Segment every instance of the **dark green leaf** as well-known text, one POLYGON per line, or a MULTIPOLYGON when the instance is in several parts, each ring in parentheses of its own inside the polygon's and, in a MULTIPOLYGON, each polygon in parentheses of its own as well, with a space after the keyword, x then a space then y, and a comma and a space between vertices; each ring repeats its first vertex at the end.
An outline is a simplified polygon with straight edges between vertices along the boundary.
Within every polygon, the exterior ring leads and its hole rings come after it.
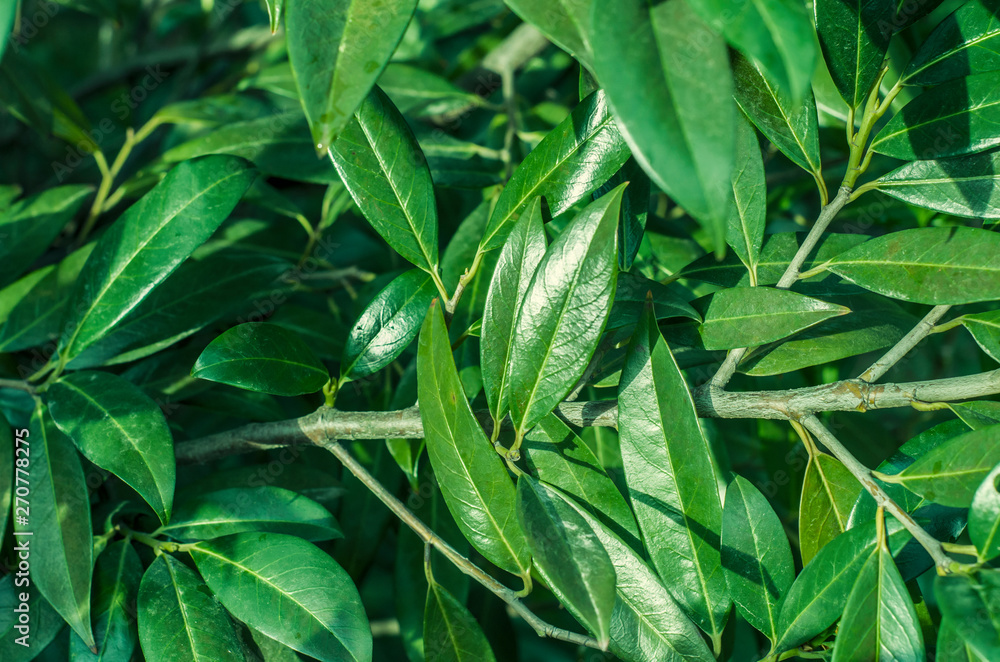
POLYGON ((972 335, 983 351, 996 361, 1000 362, 1000 311, 989 311, 989 312, 965 315, 962 318, 963 324, 972 335))
POLYGON ((975 493, 972 503, 968 521, 968 529, 971 540, 976 547, 982 559, 988 560, 1000 555, 1000 492, 998 488, 997 481, 1000 474, 1000 464, 985 477, 975 493))
POLYGON ((795 569, 789 543, 780 520, 764 496, 747 479, 737 476, 727 489, 723 516, 721 558, 727 583, 738 613, 773 642, 777 640, 777 603, 791 585, 795 577, 795 569))
POLYGON ((699 424, 690 392, 668 346, 662 338, 650 310, 642 319, 630 345, 619 388, 619 426, 622 455, 630 497, 641 530, 650 546, 650 556, 665 585, 687 614, 714 639, 721 635, 731 604, 720 558, 720 537, 722 525, 722 506, 718 491, 712 454, 699 424))
POLYGON ((847 529, 849 514, 862 489, 861 485, 839 460, 824 453, 819 453, 809 458, 803 481, 799 510, 798 526, 800 554, 804 565, 809 564, 819 551, 847 529))
POLYGON ((172 437, 159 406, 136 386, 119 376, 104 372, 86 371, 65 375, 52 385, 47 395, 53 420, 91 462, 115 474, 139 493, 154 510, 163 523, 169 521, 174 493, 175 467, 172 437))
POLYGON ((225 611, 195 572, 167 553, 157 557, 143 575, 138 594, 138 629, 143 655, 150 662, 243 662, 245 658, 231 622, 225 611))
POLYGON ((748 268, 752 275, 751 282, 756 283, 756 264, 760 256, 766 218, 766 191, 763 162, 756 132, 742 114, 738 116, 736 136, 736 161, 732 177, 732 182, 735 204, 731 207, 726 232, 726 241, 748 268))
POLYGON ((360 0, 290 0, 285 9, 285 21, 289 58, 317 153, 324 153, 345 130, 353 115, 369 93, 399 42, 416 8, 417 0, 387 0, 377 3, 360 0))
POLYGON ((376 295, 364 310, 348 336, 341 361, 341 378, 356 379, 377 372, 397 358, 416 336, 425 317, 428 307, 435 295, 435 287, 430 276, 422 270, 413 269, 397 277, 376 295))
POLYGON ((632 273, 623 272, 618 275, 614 300, 606 328, 608 330, 631 326, 638 322, 645 310, 647 294, 651 294, 657 319, 664 319, 674 317, 685 317, 701 322, 701 317, 691 305, 668 287, 658 282, 632 273))
POLYGON ((815 0, 815 18, 821 46, 833 80, 843 99, 853 108, 862 107, 879 75, 893 31, 889 22, 895 17, 895 6, 892 0, 815 0))
POLYGON ((911 85, 932 85, 974 74, 1000 69, 1000 20, 997 15, 1000 5, 994 0, 979 0, 965 3, 941 22, 916 52, 904 71, 902 81, 911 85))
POLYGON ((484 252, 503 245, 517 218, 537 196, 545 197, 551 216, 558 216, 610 179, 629 157, 629 149, 621 135, 603 91, 598 90, 582 101, 569 116, 547 135, 519 166, 498 199, 479 245, 484 252))
POLYGON ((445 662, 494 662, 495 658, 492 650, 481 628, 469 610, 437 582, 432 582, 428 589, 423 621, 423 653, 426 660, 445 662))
POLYGON ((934 594, 942 612, 944 624, 950 625, 970 649, 987 660, 996 660, 1000 653, 1000 574, 996 570, 983 570, 974 576, 959 574, 934 577, 934 594))
MULTIPOLYGON (((15 22, 18 11, 19 2, 7 2, 0 10, 0 36, 3 36, 0 40, 0 61, 2 59, 8 40, 12 40, 11 35, 15 22)), ((3 638, 6 642, 7 637, 3 638)))
POLYGON ((976 154, 948 159, 911 162, 875 180, 871 185, 886 194, 910 204, 954 215, 977 218, 1000 218, 1000 151, 984 154, 976 154))
POLYGON ((66 362, 103 337, 130 312, 189 255, 211 235, 233 209, 256 175, 244 160, 227 156, 210 156, 179 164, 155 187, 128 210, 102 235, 79 277, 73 299, 74 305, 66 322, 59 346, 60 361, 66 362))
POLYGON ((929 227, 894 232, 868 241, 835 257, 826 264, 828 270, 864 288, 892 298, 924 304, 958 304, 1000 299, 1000 265, 995 258, 1000 252, 1000 234, 983 229, 963 227, 929 227))
POLYGON ((296 333, 277 325, 265 323, 245 323, 232 328, 213 340, 199 357, 191 372, 192 377, 233 385, 244 389, 277 395, 290 396, 318 392, 329 379, 328 371, 296 333))
POLYGON ((685 2, 660 2, 651 7, 644 0, 627 0, 616 3, 612 21, 604 3, 591 3, 591 31, 595 73, 606 92, 609 103, 633 154, 651 179, 706 228, 720 256, 724 245, 725 230, 732 193, 729 180, 733 165, 734 125, 734 105, 731 100, 732 80, 725 42, 698 18, 685 2))
POLYGON ((325 662, 367 662, 371 660, 372 636, 360 597, 350 577, 334 560, 311 543, 296 537, 274 533, 240 533, 205 542, 196 543, 191 552, 197 566, 211 590, 235 617, 283 644, 325 662))
POLYGON ((15 465, 15 439, 14 432, 3 414, 0 412, 0 540, 4 536, 7 524, 11 514, 11 505, 14 493, 15 465))
POLYGON ((885 125, 872 141, 871 149, 881 154, 904 160, 941 158, 979 152, 1000 144, 1000 137, 995 128, 1000 119, 1000 74, 992 72, 955 80, 930 89, 911 101, 885 125))
POLYGON ((434 115, 445 115, 476 107, 482 103, 482 99, 477 95, 464 91, 446 79, 434 73, 418 67, 390 61, 378 80, 378 85, 389 97, 401 113, 419 116, 434 115))
POLYGON ((15 586, 16 574, 11 572, 0 579, 0 654, 5 662, 29 662, 37 657, 40 650, 49 644, 64 627, 65 622, 46 600, 41 595, 39 591, 29 591, 29 598, 27 604, 30 622, 29 635, 24 640, 24 626, 19 620, 20 613, 14 610, 24 604, 20 597, 25 588, 15 586))
POLYGON ((643 237, 649 210, 651 187, 650 179, 642 170, 634 158, 630 158, 616 174, 594 192, 594 199, 602 197, 624 182, 630 183, 623 196, 621 207, 621 218, 618 235, 619 257, 619 268, 622 272, 629 270, 639 251, 643 237))
POLYGON ((549 587, 559 599, 596 637, 602 648, 606 648, 610 637, 611 613, 614 605, 616 580, 614 568, 605 550, 592 530, 578 513, 543 484, 525 474, 518 477, 517 500, 518 518, 533 556, 535 566, 549 587))
POLYGON ((617 276, 617 228, 623 186, 587 206, 562 232, 545 253, 525 293, 517 317, 510 350, 510 417, 521 436, 554 409, 583 374, 596 347, 610 310, 617 276))
POLYGON ((73 636, 70 643, 72 662, 116 662, 130 659, 138 641, 135 615, 134 611, 143 571, 141 560, 129 541, 118 541, 108 546, 98 558, 94 573, 94 629, 98 650, 96 654, 90 651, 79 637, 73 636))
POLYGON ((515 517, 515 490, 499 456, 493 449, 469 407, 453 360, 447 332, 439 304, 431 306, 420 334, 417 365, 419 402, 429 457, 447 506, 464 535, 483 556, 502 569, 523 576, 530 571, 530 550, 515 517))
POLYGON ((429 273, 436 273, 438 266, 438 220, 432 180, 423 155, 406 121, 381 90, 376 87, 370 93, 345 128, 342 136, 330 147, 330 155, 341 177, 361 211, 372 226, 402 257, 429 273))

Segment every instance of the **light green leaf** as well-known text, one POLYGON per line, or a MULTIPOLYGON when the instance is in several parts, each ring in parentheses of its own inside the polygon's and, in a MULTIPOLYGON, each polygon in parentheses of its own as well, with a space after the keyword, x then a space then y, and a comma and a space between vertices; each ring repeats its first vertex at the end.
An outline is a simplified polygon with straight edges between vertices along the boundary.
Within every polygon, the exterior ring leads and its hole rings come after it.
POLYGON ((953 215, 977 218, 1000 218, 1000 151, 984 154, 976 154, 946 159, 911 162, 877 179, 869 185, 892 197, 917 206, 953 215))
POLYGON ((130 208, 102 235, 80 275, 58 350, 61 361, 66 362, 103 337, 132 310, 187 257, 213 233, 233 209, 256 175, 245 160, 227 156, 209 156, 180 164, 170 171, 162 181, 130 208))
POLYGON ((849 515, 863 488, 857 480, 839 460, 823 452, 810 457, 804 476, 799 507, 798 529, 800 554, 804 565, 808 565, 820 550, 847 529, 849 515))
POLYGON ((519 216, 537 196, 544 196, 551 216, 558 216, 610 179, 629 157, 629 150, 619 130, 604 92, 599 89, 583 100, 564 121, 549 133, 519 166, 499 197, 491 215, 480 244, 481 250, 486 251, 502 246, 519 216))
POLYGON ((1000 464, 984 477, 974 496, 968 520, 968 527, 969 535, 981 558, 987 560, 1000 556, 1000 492, 998 488, 997 481, 1000 476, 1000 464))
POLYGON ((495 662, 495 657, 486 637, 476 620, 466 607, 442 586, 435 581, 429 585, 424 613, 423 632, 423 659, 444 662, 495 662))
POLYGON ((290 0, 285 6, 285 24, 289 58, 317 154, 324 153, 345 130, 355 112, 369 93, 399 42, 416 8, 417 0, 290 0))
POLYGON ((225 611, 195 572, 167 553, 157 557, 143 575, 138 594, 138 630, 143 656, 150 662, 241 662, 245 659, 233 625, 225 611))
POLYGON ((341 378, 355 379, 372 374, 388 365, 400 355, 417 335, 428 308, 435 295, 435 287, 430 276, 420 269, 412 269, 395 278, 373 298, 364 310, 348 336, 341 361, 341 378))
POLYGON ((567 52, 587 67, 591 66, 592 54, 588 36, 590 26, 589 21, 590 0, 554 0, 550 2, 540 3, 533 0, 506 0, 506 4, 523 20, 534 25, 551 41, 567 52))
POLYGON ((911 85, 933 85, 974 74, 1000 69, 1000 20, 997 16, 1000 6, 995 0, 978 0, 965 3, 939 23, 913 56, 903 73, 902 82, 911 85))
POLYGON ((753 275, 753 282, 756 282, 756 264, 760 256, 766 218, 766 192, 763 162, 756 132, 744 116, 739 115, 737 123, 736 140, 736 163, 733 171, 732 180, 734 203, 730 210, 726 233, 727 242, 753 275))
POLYGON ((98 649, 97 653, 93 653, 78 636, 70 636, 71 662, 116 662, 130 659, 138 643, 135 615, 133 611, 143 573, 142 562, 130 542, 119 541, 109 545, 98 558, 94 572, 94 632, 98 649))
POLYGON ((431 306, 420 334, 417 365, 419 405, 429 458, 448 508, 463 534, 482 555, 500 568, 523 577, 530 571, 530 552, 517 520, 514 487, 499 456, 494 450, 472 412, 467 400, 453 360, 447 331, 439 304, 431 306))
POLYGON ((722 253, 731 195, 730 177, 733 167, 734 113, 732 77, 725 42, 696 16, 685 2, 665 1, 651 6, 643 0, 626 0, 616 3, 611 21, 604 3, 592 3, 590 32, 594 54, 594 72, 605 90, 612 110, 632 153, 651 179, 706 228, 718 253, 722 253))
POLYGON ((59 429, 73 440, 85 457, 95 464, 115 474, 139 493, 153 509, 164 524, 169 520, 174 492, 175 470, 173 441, 165 419, 158 405, 141 390, 122 377, 104 372, 86 371, 64 375, 51 386, 47 395, 52 417, 59 429))
POLYGON ((958 417, 972 429, 977 429, 994 425, 1000 423, 1000 402, 982 401, 980 402, 949 403, 948 406, 958 417))
POLYGON ((777 640, 777 605, 782 595, 788 590, 795 578, 795 568, 789 543, 780 520, 764 496, 747 479, 737 476, 728 486, 723 514, 721 558, 726 580, 738 613, 773 642, 777 640))
POLYGON ((501 421, 509 409, 509 376, 511 347, 514 341, 516 316, 532 278, 547 249, 542 221, 541 198, 536 198, 515 224, 500 253, 487 294, 483 315, 480 345, 480 358, 484 391, 489 409, 495 421, 501 421))
POLYGON ((825 264, 828 270, 866 289, 892 298, 924 304, 959 304, 1000 299, 1000 265, 995 258, 1000 252, 1000 234, 979 228, 957 227, 927 227, 894 232, 868 241, 835 257, 825 264))
POLYGON ((16 1, 7 1, 0 10, 0 61, 2 59, 8 40, 10 40, 17 14, 19 3, 16 1))
POLYGON ((722 508, 716 481, 714 462, 708 443, 700 427, 690 392, 669 348, 660 335, 651 311, 647 311, 633 337, 622 373, 619 390, 619 428, 626 480, 636 518, 648 544, 652 561, 669 591, 692 620, 714 639, 720 637, 730 608, 730 598, 720 559, 722 508))
POLYGON ((957 574, 934 577, 934 593, 943 617, 943 625, 948 624, 969 647, 974 652, 987 660, 996 660, 1000 654, 1000 611, 996 608, 1000 595, 1000 574, 995 570, 982 570, 977 575, 957 574))
POLYGON ((617 276, 617 229, 621 198, 625 184, 587 206, 562 232, 548 248, 524 294, 517 316, 510 351, 510 409, 515 428, 521 436, 554 409, 583 374, 596 347, 610 310, 617 276))
POLYGON ((986 658, 982 657, 965 642, 948 620, 943 620, 937 634, 936 655, 935 662, 989 662, 986 658))
POLYGON ((269 17, 270 26, 272 34, 276 33, 280 26, 285 0, 266 0, 266 4, 269 17))
POLYGON ((233 616, 266 635, 296 650, 326 662, 370 662, 372 654, 372 636, 360 597, 349 575, 329 556, 311 543, 296 537, 274 533, 240 533, 205 542, 194 543, 191 553, 208 586, 233 616))
POLYGON ((318 392, 329 379, 329 374, 324 366, 297 334, 277 325, 265 323, 247 323, 233 327, 212 341, 199 357, 191 372, 193 377, 232 385, 243 389, 277 395, 290 396, 318 392))
POLYGON ((996 361, 1000 362, 1000 310, 981 313, 962 315, 962 323, 985 352, 996 361))
POLYGON ((438 265, 438 221, 433 185, 426 161, 406 121, 385 94, 375 86, 343 130, 343 134, 330 148, 330 155, 343 181, 366 219, 394 250, 416 266, 430 273, 436 273, 438 265))
POLYGON ((895 16, 895 7, 892 0, 816 0, 814 8, 817 30, 822 50, 832 78, 843 99, 853 108, 862 107, 879 75, 893 31, 889 24, 895 16))

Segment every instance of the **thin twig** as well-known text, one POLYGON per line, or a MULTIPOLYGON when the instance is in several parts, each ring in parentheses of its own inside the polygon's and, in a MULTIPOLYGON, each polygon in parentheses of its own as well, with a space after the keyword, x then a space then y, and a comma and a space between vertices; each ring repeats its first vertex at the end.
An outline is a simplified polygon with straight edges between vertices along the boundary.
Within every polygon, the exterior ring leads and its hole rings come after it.
POLYGON ((29 383, 27 381, 11 379, 0 379, 0 388, 14 389, 24 391, 30 394, 35 393, 35 388, 29 383))
POLYGON ((858 378, 866 382, 873 383, 879 379, 911 350, 933 331, 936 324, 950 309, 951 305, 938 305, 931 309, 923 319, 893 347, 862 374, 858 378))

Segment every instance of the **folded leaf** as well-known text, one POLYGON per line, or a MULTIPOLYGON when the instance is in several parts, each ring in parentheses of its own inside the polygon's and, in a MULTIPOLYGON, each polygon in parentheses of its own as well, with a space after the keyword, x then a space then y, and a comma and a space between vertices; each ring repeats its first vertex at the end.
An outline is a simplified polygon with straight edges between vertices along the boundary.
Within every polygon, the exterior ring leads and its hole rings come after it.
POLYGON ((875 180, 871 186, 895 198, 914 205, 954 215, 976 218, 1000 218, 1000 151, 984 154, 976 154, 946 159, 911 162, 875 180))
POLYGON ((983 350, 996 361, 1000 362, 1000 311, 989 311, 989 312, 965 315, 962 318, 963 324, 983 350))
POLYGON ((863 488, 858 481, 839 460, 823 452, 810 457, 803 481, 799 507, 798 529, 800 554, 804 565, 808 565, 820 550, 847 529, 849 515, 863 488))
POLYGON ((756 283, 756 264, 760 256, 766 218, 766 190, 763 163, 756 131, 741 114, 737 121, 736 144, 736 162, 732 177, 732 182, 735 204, 731 207, 726 234, 726 240, 753 275, 752 281, 756 283))
POLYGON ((972 74, 1000 70, 1000 19, 997 15, 1000 5, 996 0, 980 0, 966 3, 941 21, 916 52, 903 73, 902 82, 911 85, 933 85, 972 74))
POLYGON ((429 584, 424 612, 423 631, 423 658, 429 660, 447 660, 457 662, 495 662, 495 657, 486 637, 475 618, 468 609, 437 582, 429 584))

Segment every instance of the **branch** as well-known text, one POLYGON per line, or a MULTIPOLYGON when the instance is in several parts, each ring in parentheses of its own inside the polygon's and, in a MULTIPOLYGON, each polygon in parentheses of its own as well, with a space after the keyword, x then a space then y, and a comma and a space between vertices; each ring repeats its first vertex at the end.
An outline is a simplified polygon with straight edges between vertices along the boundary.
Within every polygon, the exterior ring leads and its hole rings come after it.
POLYGON ((883 507, 896 518, 930 555, 938 569, 939 574, 948 574, 955 563, 945 552, 940 541, 933 537, 917 523, 913 519, 902 507, 895 503, 873 477, 871 470, 859 462, 823 424, 812 414, 801 419, 800 423, 814 435, 859 481, 874 499, 879 506, 883 507))
POLYGON ((24 391, 30 394, 34 394, 36 389, 27 381, 12 379, 0 379, 0 388, 14 389, 24 391))
MULTIPOLYGON (((983 397, 1000 393, 1000 369, 976 375, 936 380, 894 384, 873 385, 857 379, 798 389, 733 393, 704 387, 693 392, 698 415, 707 418, 744 418, 797 419, 819 411, 859 411, 910 406, 915 402, 951 402, 983 397)), ((404 410, 384 412, 349 412, 323 408, 300 418, 276 422, 252 424, 228 431, 177 444, 175 451, 178 462, 205 462, 235 454, 279 448, 298 443, 316 444, 327 438, 346 440, 361 439, 422 438, 424 433, 418 408, 412 407, 404 410)), ((563 402, 554 412, 566 422, 575 427, 617 427, 617 402, 613 400, 584 402, 563 402)), ((487 432, 491 432, 492 422, 488 411, 478 411, 476 416, 487 432)))
POLYGON ((878 381, 887 371, 901 359, 932 331, 937 323, 948 311, 952 307, 949 305, 938 305, 931 309, 923 319, 892 348, 861 375, 858 379, 871 383, 878 381))
POLYGON ((601 650, 601 646, 595 639, 556 627, 544 621, 528 609, 515 592, 500 583, 458 552, 406 508, 404 504, 386 489, 338 442, 324 436, 315 440, 317 444, 330 452, 370 490, 426 544, 433 546, 465 574, 481 584, 513 608, 535 631, 540 636, 560 640, 601 650))

